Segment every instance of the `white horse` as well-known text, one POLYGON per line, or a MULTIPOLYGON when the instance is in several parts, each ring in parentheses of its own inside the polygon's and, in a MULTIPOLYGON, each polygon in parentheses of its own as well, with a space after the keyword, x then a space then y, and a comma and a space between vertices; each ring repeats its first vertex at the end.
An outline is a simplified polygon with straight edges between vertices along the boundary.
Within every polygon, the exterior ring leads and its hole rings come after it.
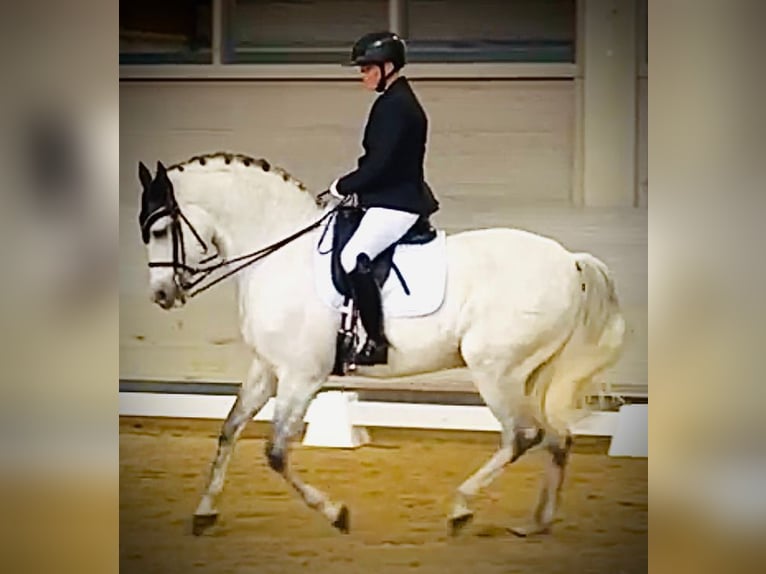
MULTIPOLYGON (((570 426, 579 400, 592 376, 613 363, 619 354, 625 328, 613 282, 605 265, 590 254, 572 254, 555 241, 527 232, 509 229, 485 229, 454 234, 447 237, 448 278, 444 303, 434 314, 415 318, 386 318, 384 328, 391 345, 387 366, 358 369, 361 376, 394 377, 467 366, 479 393, 503 429, 498 451, 458 488, 448 522, 454 535, 474 516, 468 502, 528 449, 539 444, 551 453, 532 525, 515 531, 520 535, 548 530, 553 520, 571 443, 570 426)), ((241 335, 254 353, 252 364, 221 430, 207 485, 194 515, 193 532, 199 534, 217 521, 217 504, 234 444, 247 422, 275 395, 272 435, 265 449, 269 465, 293 487, 304 501, 343 533, 349 531, 349 509, 300 479, 287 463, 288 443, 300 430, 308 405, 332 371, 340 314, 322 303, 315 291, 312 258, 321 232, 316 228, 236 274, 241 335)), ((167 169, 159 161, 154 178, 143 164, 138 167, 144 201, 143 228, 150 262, 173 261, 175 233, 183 244, 183 256, 189 268, 198 265, 214 251, 227 260, 273 243, 316 221, 326 212, 305 188, 282 170, 244 156, 219 153, 195 158, 167 169), (164 197, 174 195, 179 214, 190 226, 178 223, 169 210, 156 209, 164 197)), ((161 266, 150 268, 150 283, 154 301, 167 310, 186 301, 190 272, 161 266)))

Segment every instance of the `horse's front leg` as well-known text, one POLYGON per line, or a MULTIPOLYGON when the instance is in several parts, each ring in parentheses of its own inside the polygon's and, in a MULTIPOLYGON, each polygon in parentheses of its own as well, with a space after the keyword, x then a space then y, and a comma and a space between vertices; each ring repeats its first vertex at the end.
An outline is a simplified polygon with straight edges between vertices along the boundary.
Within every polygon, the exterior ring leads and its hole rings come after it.
POLYGON ((300 480, 293 470, 289 467, 287 458, 289 442, 301 429, 305 414, 312 399, 323 382, 299 377, 287 377, 279 381, 276 400, 272 439, 267 443, 266 454, 270 467, 282 475, 285 479, 299 494, 309 507, 320 512, 335 527, 343 533, 349 532, 349 514, 345 505, 332 502, 326 494, 314 487, 300 480))
POLYGON ((222 426, 218 441, 217 451, 211 467, 208 481, 203 495, 194 515, 193 522, 193 534, 199 535, 216 522, 218 514, 216 502, 223 489, 227 467, 237 439, 246 425, 274 393, 276 379, 272 370, 256 358, 252 364, 246 379, 240 388, 237 398, 222 426))

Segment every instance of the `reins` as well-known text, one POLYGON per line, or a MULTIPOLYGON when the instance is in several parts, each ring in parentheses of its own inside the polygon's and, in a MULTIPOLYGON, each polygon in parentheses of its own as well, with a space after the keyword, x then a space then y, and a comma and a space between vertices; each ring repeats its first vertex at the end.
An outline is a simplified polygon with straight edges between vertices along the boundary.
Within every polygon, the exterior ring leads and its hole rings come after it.
MULTIPOLYGON (((193 267, 186 264, 184 243, 181 228, 181 221, 187 225, 205 252, 208 247, 174 201, 170 206, 164 206, 149 218, 149 222, 153 221, 163 215, 169 215, 171 219, 173 242, 173 262, 149 262, 149 267, 173 267, 175 274, 176 281, 182 289, 188 291, 187 296, 191 298, 203 292, 245 268, 266 257, 304 235, 312 231, 333 215, 351 199, 347 196, 337 205, 313 223, 274 243, 250 253, 229 259, 224 259, 212 265, 203 266, 207 263, 215 259, 217 254, 208 257, 199 262, 203 267, 193 267), (200 287, 193 291, 189 291, 204 281, 214 272, 236 263, 242 263, 207 284, 200 287), (188 282, 184 282, 180 275, 180 271, 185 271, 193 275, 202 275, 188 282)), ((326 191, 316 196, 319 199, 330 193, 326 191)))

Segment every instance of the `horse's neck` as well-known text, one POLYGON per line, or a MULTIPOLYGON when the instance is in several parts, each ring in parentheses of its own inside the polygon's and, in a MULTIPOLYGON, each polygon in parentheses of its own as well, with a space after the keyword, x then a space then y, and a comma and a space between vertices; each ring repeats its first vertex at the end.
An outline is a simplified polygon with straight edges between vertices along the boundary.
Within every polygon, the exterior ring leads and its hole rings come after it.
POLYGON ((271 245, 307 226, 321 217, 321 212, 310 194, 297 188, 293 183, 253 170, 249 178, 241 177, 229 177, 225 174, 212 174, 208 178, 200 177, 185 186, 184 200, 204 210, 214 222, 219 248, 223 256, 230 259, 271 245))

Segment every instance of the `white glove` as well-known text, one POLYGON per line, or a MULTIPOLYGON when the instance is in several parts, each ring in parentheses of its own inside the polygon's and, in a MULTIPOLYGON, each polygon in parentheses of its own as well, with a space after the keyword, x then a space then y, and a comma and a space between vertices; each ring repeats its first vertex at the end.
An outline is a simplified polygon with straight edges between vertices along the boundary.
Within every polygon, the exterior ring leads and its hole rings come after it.
POLYGON ((335 179, 332 183, 329 188, 329 191, 332 196, 340 200, 344 199, 345 196, 344 196, 338 192, 337 188, 337 184, 339 180, 340 179, 335 179))

